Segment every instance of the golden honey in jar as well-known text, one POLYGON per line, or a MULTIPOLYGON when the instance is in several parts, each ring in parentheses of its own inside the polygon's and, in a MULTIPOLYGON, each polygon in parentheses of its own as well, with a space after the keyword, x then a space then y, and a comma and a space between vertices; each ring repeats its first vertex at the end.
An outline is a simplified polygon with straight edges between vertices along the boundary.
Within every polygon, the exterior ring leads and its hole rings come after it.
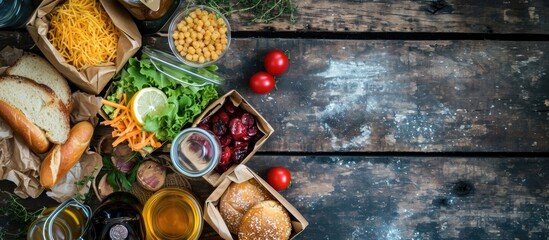
POLYGON ((71 199, 71 200, 65 202, 56 207, 52 207, 45 209, 42 213, 30 226, 27 233, 27 240, 68 240, 79 239, 84 234, 91 211, 87 206, 82 205, 71 199))
POLYGON ((189 190, 170 187, 172 188, 164 188, 158 191, 146 201, 143 211, 143 216, 147 232, 147 239, 160 239, 164 240, 179 239, 198 239, 202 231, 202 211, 199 202, 189 190))

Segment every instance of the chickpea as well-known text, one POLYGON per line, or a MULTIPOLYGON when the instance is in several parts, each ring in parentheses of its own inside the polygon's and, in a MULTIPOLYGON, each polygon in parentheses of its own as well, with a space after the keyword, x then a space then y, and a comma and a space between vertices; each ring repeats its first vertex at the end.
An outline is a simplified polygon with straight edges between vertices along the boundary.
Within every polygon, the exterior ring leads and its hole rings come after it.
POLYGON ((172 36, 175 47, 179 54, 189 61, 201 63, 218 59, 226 49, 229 43, 227 36, 228 28, 222 18, 217 18, 214 14, 204 10, 196 9, 178 23, 177 24, 177 29, 173 31, 172 36))

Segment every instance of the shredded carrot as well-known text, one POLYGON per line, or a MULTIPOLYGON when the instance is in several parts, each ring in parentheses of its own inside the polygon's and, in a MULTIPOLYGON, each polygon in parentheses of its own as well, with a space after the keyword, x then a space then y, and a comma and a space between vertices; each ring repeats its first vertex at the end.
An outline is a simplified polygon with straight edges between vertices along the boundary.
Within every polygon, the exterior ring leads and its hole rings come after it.
POLYGON ((48 32, 48 39, 61 55, 65 58, 66 62, 74 66, 79 70, 83 69, 90 66, 94 66, 116 61, 116 53, 120 33, 105 10, 97 0, 68 0, 54 9, 50 14, 50 28, 48 32))
POLYGON ((118 103, 102 99, 102 103, 115 108, 115 116, 110 120, 104 120, 101 124, 113 127, 112 135, 115 139, 112 146, 116 146, 123 142, 127 141, 130 148, 134 151, 138 151, 147 146, 150 146, 156 149, 161 147, 162 143, 155 138, 155 133, 144 131, 140 125, 135 121, 131 115, 130 110, 126 101, 126 95, 124 94, 121 101, 118 103))
POLYGON ((109 100, 102 99, 102 104, 106 105, 119 109, 123 110, 127 110, 127 107, 123 105, 116 103, 108 101, 109 100))

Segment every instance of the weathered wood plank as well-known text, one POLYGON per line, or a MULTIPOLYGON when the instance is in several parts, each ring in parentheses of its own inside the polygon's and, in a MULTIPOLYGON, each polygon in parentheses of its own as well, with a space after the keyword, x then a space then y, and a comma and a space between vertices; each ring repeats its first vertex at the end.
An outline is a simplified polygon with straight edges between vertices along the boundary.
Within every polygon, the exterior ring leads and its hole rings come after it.
MULTIPOLYGON (((293 181, 290 189, 281 191, 282 195, 300 211, 310 223, 309 227, 295 239, 486 239, 546 239, 549 235, 549 195, 546 190, 549 186, 549 178, 545 177, 549 169, 549 158, 446 158, 339 156, 255 156, 247 165, 256 171, 264 178, 268 168, 279 164, 291 169, 293 181)), ((44 195, 39 198, 23 200, 23 204, 31 209, 37 209, 43 206, 56 206, 55 202, 44 195)), ((203 202, 213 189, 204 181, 198 179, 192 182, 194 192, 203 202)), ((203 237, 215 237, 213 230, 208 227, 203 232, 203 237)), ((1 180, 0 189, 10 191, 11 184, 1 180)), ((27 226, 2 225, 13 231, 17 229, 24 230, 27 226)), ((0 217, 0 223, 10 222, 0 217)), ((1 200, 0 207, 7 203, 1 200)))
POLYGON ((384 157, 321 157, 255 156, 247 165, 260 173, 265 179, 265 172, 269 167, 277 165, 287 166, 292 172, 292 187, 281 192, 309 221, 311 225, 296 239, 385 239, 389 240, 404 239, 498 239, 547 239, 549 235, 549 196, 547 192, 549 180, 546 175, 549 170, 549 159, 520 158, 436 158, 384 157))
POLYGON ((549 1, 524 1, 520 0, 500 1, 446 0, 405 0, 353 1, 303 0, 301 1, 293 1, 297 8, 295 24, 290 23, 289 17, 282 17, 269 24, 249 24, 251 16, 244 14, 233 14, 230 18, 232 29, 238 31, 295 31, 318 32, 447 32, 470 33, 524 33, 547 34, 549 30, 549 1))
MULTIPOLYGON (((334 151, 369 152, 547 152, 549 148, 549 42, 461 41, 390 41, 283 39, 235 39, 232 44, 230 52, 219 62, 221 70, 228 78, 226 89, 237 89, 261 113, 276 131, 261 150, 279 152, 330 152, 334 151), (255 94, 247 87, 247 80, 254 72, 263 71, 262 56, 273 47, 290 51, 292 65, 285 74, 278 77, 277 89, 266 95, 255 94)), ((152 38, 145 40, 156 47, 168 50, 165 38, 152 38)))

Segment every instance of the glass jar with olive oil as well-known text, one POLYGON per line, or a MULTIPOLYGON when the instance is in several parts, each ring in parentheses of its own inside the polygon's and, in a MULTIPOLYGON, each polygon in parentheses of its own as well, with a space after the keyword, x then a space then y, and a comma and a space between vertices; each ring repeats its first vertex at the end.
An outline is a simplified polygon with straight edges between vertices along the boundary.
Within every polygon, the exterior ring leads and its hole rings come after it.
POLYGON ((41 215, 30 225, 27 235, 27 240, 66 240, 81 239, 85 233, 88 225, 88 221, 91 216, 91 210, 88 206, 81 204, 78 200, 71 198, 62 203, 58 206, 45 209, 41 215))

